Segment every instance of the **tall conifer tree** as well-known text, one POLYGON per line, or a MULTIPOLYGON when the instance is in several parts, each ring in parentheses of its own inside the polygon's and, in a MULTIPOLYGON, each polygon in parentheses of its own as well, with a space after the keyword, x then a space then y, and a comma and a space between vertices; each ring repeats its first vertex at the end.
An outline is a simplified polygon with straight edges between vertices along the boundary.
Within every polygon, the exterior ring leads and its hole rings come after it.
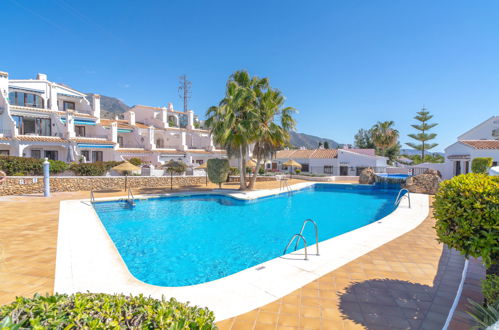
POLYGON ((408 136, 422 143, 413 143, 411 142, 405 144, 416 150, 421 151, 421 162, 424 162, 425 156, 425 152, 437 146, 437 143, 431 143, 427 142, 434 139, 438 135, 435 133, 428 133, 429 130, 438 125, 437 123, 427 123, 434 117, 423 107, 417 114, 414 118, 421 123, 410 125, 415 129, 420 132, 416 134, 409 134, 408 136))

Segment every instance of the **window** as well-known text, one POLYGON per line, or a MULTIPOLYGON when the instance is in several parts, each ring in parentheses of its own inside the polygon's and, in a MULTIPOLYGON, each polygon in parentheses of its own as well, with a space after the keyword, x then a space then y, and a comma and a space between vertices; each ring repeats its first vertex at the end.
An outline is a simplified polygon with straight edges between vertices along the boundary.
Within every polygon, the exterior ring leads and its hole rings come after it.
POLYGON ((92 162, 101 161, 103 161, 103 152, 101 151, 92 151, 92 162))
POLYGON ((51 120, 46 118, 36 118, 17 116, 12 116, 15 122, 17 128, 20 135, 34 134, 42 136, 51 136, 51 120))
POLYGON ((75 126, 75 132, 77 137, 85 137, 85 126, 75 126))
POLYGON ((455 161, 454 164, 454 173, 456 176, 461 174, 461 162, 459 161, 455 161))
POLYGON ((333 172, 333 166, 324 166, 324 173, 327 174, 332 174, 333 172))
POLYGON ((465 161, 465 169, 464 173, 469 173, 469 161, 465 161))
POLYGON ((300 164, 302 165, 301 170, 303 172, 309 172, 309 164, 300 164))
POLYGON ((65 101, 63 101, 63 109, 64 111, 71 110, 75 110, 75 102, 65 101))
POLYGON ((360 176, 360 173, 367 167, 357 167, 356 170, 356 176, 360 176))
POLYGON ((196 160, 196 164, 202 165, 204 162, 203 160, 196 160))
POLYGON ((119 146, 122 147, 124 146, 123 140, 123 136, 118 136, 117 141, 119 146))
POLYGON ((9 156, 9 150, 0 150, 0 156, 9 156))
POLYGON ((57 151, 49 150, 45 150, 45 157, 51 160, 58 160, 58 153, 57 151))
POLYGON ((82 150, 81 152, 81 156, 84 157, 86 162, 90 161, 90 154, 88 150, 82 150))
POLYGON ((497 166, 498 164, 498 162, 497 161, 493 161, 492 166, 493 167, 497 166))
POLYGON ((163 139, 157 139, 156 142, 156 147, 158 148, 162 148, 164 147, 163 143, 163 139))
POLYGON ((31 158, 33 158, 40 159, 41 157, 41 150, 31 150, 31 158))
POLYGON ((348 176, 348 166, 340 166, 340 176, 348 176))
POLYGON ((30 93, 18 92, 10 92, 9 95, 9 102, 11 105, 26 106, 28 107, 43 108, 44 102, 43 98, 39 95, 30 93))

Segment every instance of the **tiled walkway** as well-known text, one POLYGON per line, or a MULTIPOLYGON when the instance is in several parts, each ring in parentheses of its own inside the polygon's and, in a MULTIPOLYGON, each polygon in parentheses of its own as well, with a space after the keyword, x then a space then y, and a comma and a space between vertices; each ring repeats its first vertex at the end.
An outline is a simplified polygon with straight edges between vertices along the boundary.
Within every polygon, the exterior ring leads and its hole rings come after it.
MULTIPOLYGON (((429 216, 418 228, 338 269, 273 303, 237 317, 217 323, 220 329, 348 329, 358 328, 379 329, 440 329, 445 320, 461 274, 463 258, 454 251, 446 249, 435 241, 434 220, 429 216)), ((88 192, 72 193, 59 193, 48 199, 36 196, 12 197, 0 197, 0 305, 11 302, 17 295, 30 296, 36 293, 52 293, 54 276, 59 200, 88 198, 88 192)), ((463 293, 463 298, 450 329, 467 329, 471 323, 464 311, 466 296, 479 300, 479 280, 484 274, 479 263, 475 262, 469 270, 470 277, 463 293)), ((110 191, 96 196, 124 195, 122 191, 110 191)), ((277 182, 259 183, 259 188, 272 188, 277 182)), ((154 189, 154 191, 136 191, 135 194, 151 192, 168 192, 170 189, 154 189)), ((205 188, 201 187, 188 187, 189 190, 205 188)))
POLYGON ((421 225, 414 230, 355 260, 296 291, 272 303, 242 315, 218 323, 219 329, 393 329, 442 329, 453 301, 461 276, 464 260, 457 252, 444 247, 436 241, 433 218, 429 216, 421 225))

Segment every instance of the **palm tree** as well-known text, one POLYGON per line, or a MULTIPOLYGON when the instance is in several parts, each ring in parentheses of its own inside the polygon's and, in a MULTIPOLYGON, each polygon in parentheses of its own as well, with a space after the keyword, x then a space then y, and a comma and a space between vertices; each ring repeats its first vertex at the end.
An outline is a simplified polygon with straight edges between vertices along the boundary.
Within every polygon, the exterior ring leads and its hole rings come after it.
POLYGON ((253 155, 256 159, 256 165, 255 172, 251 178, 248 188, 253 189, 260 168, 265 160, 270 158, 280 148, 281 148, 289 142, 290 136, 289 131, 294 129, 296 123, 291 114, 297 110, 291 107, 283 107, 285 99, 281 92, 277 89, 267 88, 267 90, 257 98, 257 107, 256 111, 257 115, 253 124, 252 132, 254 133, 253 140, 254 140, 253 155))
POLYGON ((393 128, 394 122, 392 121, 386 121, 384 122, 378 122, 373 127, 371 131, 372 136, 372 140, 376 147, 381 151, 381 155, 384 156, 386 155, 386 150, 393 146, 397 144, 399 135, 399 132, 393 128))
POLYGON ((256 117, 255 108, 258 90, 262 86, 266 85, 266 80, 255 78, 250 78, 249 74, 245 71, 236 71, 229 79, 227 83, 225 96, 220 102, 218 106, 213 106, 209 108, 206 114, 206 126, 211 129, 211 133, 215 143, 224 147, 227 151, 229 157, 235 157, 238 159, 240 176, 240 190, 246 190, 245 173, 245 159, 248 148, 254 135, 252 131, 252 123, 256 117))

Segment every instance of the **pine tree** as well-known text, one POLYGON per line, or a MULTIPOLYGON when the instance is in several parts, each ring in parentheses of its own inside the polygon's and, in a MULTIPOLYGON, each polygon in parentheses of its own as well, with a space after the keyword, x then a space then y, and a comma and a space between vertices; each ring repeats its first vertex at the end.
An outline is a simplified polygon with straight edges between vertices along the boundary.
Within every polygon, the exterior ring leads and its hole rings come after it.
POLYGON ((329 142, 327 141, 325 141, 323 145, 324 147, 324 149, 329 149, 329 142))
POLYGON ((424 162, 425 156, 425 151, 429 150, 437 146, 437 143, 428 143, 427 141, 433 140, 437 135, 436 133, 427 133, 430 129, 438 125, 437 123, 431 124, 427 122, 434 117, 423 107, 417 114, 414 118, 422 124, 418 124, 410 125, 414 128, 420 132, 416 134, 409 134, 408 136, 417 141, 422 142, 419 144, 410 142, 405 144, 416 150, 421 151, 421 161, 424 162))

